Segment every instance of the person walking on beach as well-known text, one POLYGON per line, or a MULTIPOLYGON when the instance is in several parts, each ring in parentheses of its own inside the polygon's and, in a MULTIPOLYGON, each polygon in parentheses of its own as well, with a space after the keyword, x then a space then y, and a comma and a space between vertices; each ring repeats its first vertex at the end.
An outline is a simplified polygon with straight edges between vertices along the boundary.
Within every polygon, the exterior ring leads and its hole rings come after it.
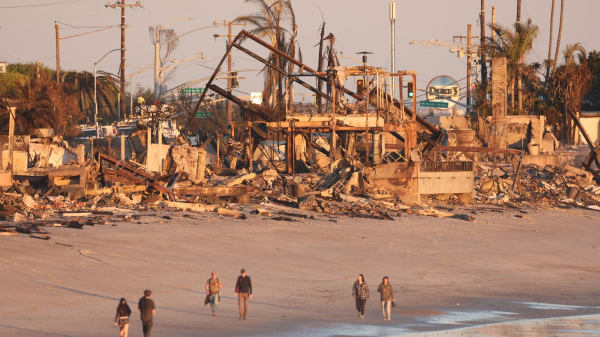
POLYGON ((220 301, 220 289, 222 285, 220 281, 217 277, 216 271, 215 273, 213 270, 211 278, 207 280, 206 287, 206 292, 209 297, 209 302, 211 306, 212 316, 216 316, 217 307, 220 301))
POLYGON ((384 320, 390 320, 392 302, 394 302, 394 297, 392 285, 390 284, 387 276, 385 276, 382 281, 377 290, 377 291, 381 293, 381 299, 382 309, 384 320))
POLYGON ((153 324, 153 318, 155 314, 155 305, 154 301, 149 298, 151 294, 151 290, 146 289, 144 292, 144 296, 139 300, 138 306, 138 310, 141 314, 141 321, 142 319, 144 337, 151 337, 151 331, 153 324))
POLYGON ((121 298, 118 306, 116 312, 115 322, 114 324, 119 327, 120 331, 120 337, 128 337, 129 319, 130 314, 131 316, 131 310, 127 303, 126 298, 121 298))
POLYGON ((241 274, 238 278, 235 288, 235 296, 238 296, 239 311, 240 315, 240 319, 246 320, 247 311, 249 304, 249 300, 252 296, 252 285, 250 277, 246 275, 246 270, 242 268, 241 274))
POLYGON ((366 302, 369 297, 369 291, 368 286, 362 274, 359 274, 357 280, 354 284, 352 290, 352 294, 356 301, 356 308, 359 313, 359 317, 364 319, 364 314, 366 302))

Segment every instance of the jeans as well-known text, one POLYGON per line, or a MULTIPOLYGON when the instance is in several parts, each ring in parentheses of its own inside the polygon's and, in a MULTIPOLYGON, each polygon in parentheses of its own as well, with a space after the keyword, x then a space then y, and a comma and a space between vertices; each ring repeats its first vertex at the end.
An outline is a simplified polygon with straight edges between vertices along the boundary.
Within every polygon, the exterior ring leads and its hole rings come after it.
POLYGON ((382 306, 382 310, 384 318, 390 319, 391 311, 391 300, 387 301, 383 301, 381 302, 382 306))
POLYGON ((356 308, 361 315, 364 315, 365 307, 367 299, 362 299, 358 297, 356 297, 356 308))
POLYGON ((153 325, 153 321, 151 320, 147 321, 142 321, 143 325, 143 329, 144 337, 151 337, 151 330, 153 325))
POLYGON ((249 304, 249 293, 239 293, 239 298, 238 302, 239 306, 239 312, 241 317, 245 318, 247 313, 247 311, 249 304))
POLYGON ((211 296, 209 297, 212 313, 216 313, 217 311, 217 307, 219 303, 219 293, 214 293, 209 295, 211 296))

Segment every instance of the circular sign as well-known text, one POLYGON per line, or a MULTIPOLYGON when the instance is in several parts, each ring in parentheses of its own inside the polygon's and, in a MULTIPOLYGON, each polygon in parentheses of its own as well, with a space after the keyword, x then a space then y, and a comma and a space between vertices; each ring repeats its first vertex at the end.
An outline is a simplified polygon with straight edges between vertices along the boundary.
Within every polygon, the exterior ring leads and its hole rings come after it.
POLYGON ((456 101, 460 101, 460 87, 456 80, 451 77, 447 76, 438 76, 430 81, 427 87, 427 100, 431 102, 447 103, 447 108, 437 108, 443 110, 452 109, 455 105, 455 103, 443 98, 447 98, 456 101))

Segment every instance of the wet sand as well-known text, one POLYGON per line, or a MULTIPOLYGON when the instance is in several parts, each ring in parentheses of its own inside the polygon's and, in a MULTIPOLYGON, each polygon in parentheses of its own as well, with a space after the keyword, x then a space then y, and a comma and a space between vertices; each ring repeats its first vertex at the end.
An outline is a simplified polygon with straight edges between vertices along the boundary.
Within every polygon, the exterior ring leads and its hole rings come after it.
MULTIPOLYGON (((160 216, 142 216, 139 223, 117 222, 82 229, 47 228, 53 234, 50 241, 32 239, 24 235, 0 238, 0 281, 3 287, 0 314, 0 336, 119 336, 113 324, 118 299, 125 296, 133 310, 129 336, 141 336, 141 324, 135 309, 144 289, 151 288, 157 309, 153 332, 154 336, 303 336, 362 336, 401 335, 432 336, 432 331, 461 328, 489 323, 600 313, 600 228, 599 213, 585 210, 517 210, 485 205, 454 209, 458 213, 476 215, 476 222, 404 215, 391 222, 315 215, 315 219, 299 219, 295 222, 277 221, 252 214, 246 221, 190 212, 191 218, 183 217, 184 212, 166 213, 148 212, 160 216), (233 285, 241 268, 246 268, 253 281, 254 290, 247 321, 239 321, 233 285), (212 270, 216 270, 224 285, 218 317, 211 317, 209 308, 203 305, 205 284, 212 270), (391 323, 383 321, 376 288, 386 274, 394 287, 398 307, 393 310, 391 323), (358 273, 364 274, 371 291, 364 320, 358 319, 351 294, 351 287, 358 273), (547 309, 544 304, 562 305, 547 309)), ((272 210, 290 210, 268 204, 272 210)))

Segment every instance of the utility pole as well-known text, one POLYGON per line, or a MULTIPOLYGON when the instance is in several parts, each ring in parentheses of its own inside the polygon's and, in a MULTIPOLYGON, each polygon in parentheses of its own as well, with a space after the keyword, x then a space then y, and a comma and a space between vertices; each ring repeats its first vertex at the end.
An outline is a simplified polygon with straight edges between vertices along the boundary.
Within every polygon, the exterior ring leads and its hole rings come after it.
POLYGON ((480 46, 481 44, 480 62, 482 71, 481 76, 483 88, 487 88, 487 73, 488 73, 487 69, 486 40, 485 42, 486 36, 486 25, 485 4, 485 0, 481 0, 481 12, 480 19, 481 31, 480 35, 481 39, 480 46))
MULTIPOLYGON (((391 68, 392 66, 391 72, 396 74, 396 67, 395 60, 396 62, 395 51, 395 35, 396 13, 396 5, 394 0, 392 0, 390 4, 390 11, 391 33, 391 68)), ((396 88, 395 87, 395 77, 392 77, 391 80, 392 97, 394 97, 396 88)))
MULTIPOLYGON (((245 26, 245 24, 239 24, 232 21, 228 22, 224 20, 223 23, 218 23, 215 19, 214 24, 216 26, 228 26, 228 35, 224 36, 216 34, 214 36, 215 38, 220 37, 228 37, 228 86, 227 90, 231 93, 233 86, 233 79, 231 78, 232 66, 232 52, 231 54, 232 46, 232 37, 233 39, 232 30, 232 26, 245 26)), ((227 100, 227 121, 228 125, 231 125, 233 116, 233 108, 231 100, 227 100)))
MULTIPOLYGON (((467 114, 470 114, 471 110, 471 100, 472 94, 471 96, 472 77, 473 55, 472 46, 473 48, 472 41, 473 38, 472 33, 472 25, 468 23, 467 28, 467 37, 466 35, 467 43, 466 51, 467 59, 467 93, 466 97, 467 105, 467 114)), ((462 39, 466 36, 453 36, 453 39, 462 39)))
POLYGON ((125 40, 126 18, 126 8, 128 7, 132 8, 139 7, 143 8, 139 0, 134 4, 126 5, 125 0, 116 1, 114 4, 107 3, 105 7, 115 8, 120 7, 121 9, 121 53, 120 76, 120 87, 119 108, 121 111, 125 111, 125 63, 126 57, 125 40))
MULTIPOLYGON (((492 8, 492 25, 495 26, 496 24, 496 8, 494 5, 492 8)), ((492 40, 495 40, 495 30, 493 29, 492 28, 491 35, 492 40)))
POLYGON ((60 53, 59 42, 60 38, 59 37, 59 27, 57 22, 55 20, 55 25, 56 45, 56 80, 59 84, 60 82, 60 53))
POLYGON ((119 26, 111 26, 84 33, 74 35, 60 38, 58 21, 57 23, 55 20, 56 42, 56 60, 57 78, 57 82, 61 83, 60 72, 61 69, 60 64, 60 40, 62 40, 81 36, 86 35, 97 32, 117 27, 119 26))
POLYGON ((467 107, 467 114, 470 115, 471 111, 471 83, 472 61, 473 61, 471 49, 472 43, 472 25, 468 23, 467 40, 467 107))

